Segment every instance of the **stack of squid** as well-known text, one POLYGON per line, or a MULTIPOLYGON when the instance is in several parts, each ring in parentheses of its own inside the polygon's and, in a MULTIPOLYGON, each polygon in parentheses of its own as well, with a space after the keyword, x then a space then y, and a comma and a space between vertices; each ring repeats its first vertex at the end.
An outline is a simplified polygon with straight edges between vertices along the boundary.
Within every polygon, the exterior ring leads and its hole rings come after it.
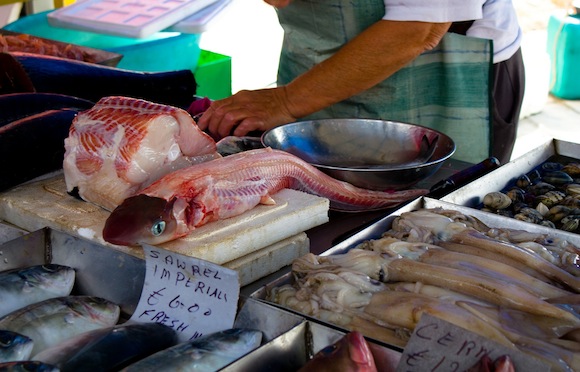
POLYGON ((293 282, 273 288, 268 294, 268 300, 347 329, 358 331, 369 337, 403 348, 424 313, 435 316, 508 347, 518 349, 548 363, 555 370, 580 370, 580 287, 579 248, 557 237, 511 229, 491 228, 474 217, 452 210, 434 208, 402 213, 393 222, 391 228, 378 239, 366 241, 342 254, 323 256, 308 254, 295 260, 292 266, 293 282))

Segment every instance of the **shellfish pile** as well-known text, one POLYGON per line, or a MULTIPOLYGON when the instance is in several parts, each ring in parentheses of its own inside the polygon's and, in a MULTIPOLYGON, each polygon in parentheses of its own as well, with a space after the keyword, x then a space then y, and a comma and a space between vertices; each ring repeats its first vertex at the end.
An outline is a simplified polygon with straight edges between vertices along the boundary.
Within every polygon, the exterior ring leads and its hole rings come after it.
POLYGON ((395 218, 390 229, 382 234, 382 238, 365 241, 344 253, 325 256, 308 254, 295 260, 292 266, 293 281, 270 289, 267 299, 283 306, 399 347, 404 347, 423 313, 438 317, 510 348, 515 348, 547 363, 555 370, 580 370, 580 249, 560 237, 499 227, 489 227, 474 217, 452 210, 436 208, 403 213, 395 218))
POLYGON ((565 163, 555 162, 545 162, 532 171, 517 178, 515 184, 501 191, 492 192, 485 195, 481 209, 490 212, 524 221, 562 230, 567 232, 580 233, 580 163, 574 162, 565 163))

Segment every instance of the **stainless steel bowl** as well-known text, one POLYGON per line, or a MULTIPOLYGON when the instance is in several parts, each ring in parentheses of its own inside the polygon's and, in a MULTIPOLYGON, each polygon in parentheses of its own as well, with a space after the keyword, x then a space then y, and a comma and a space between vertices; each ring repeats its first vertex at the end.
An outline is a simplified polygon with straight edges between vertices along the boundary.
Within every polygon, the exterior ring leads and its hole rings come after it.
POLYGON ((455 145, 452 139, 439 131, 417 125, 391 121, 364 119, 324 119, 298 122, 283 125, 266 131, 261 138, 263 145, 288 152, 301 158, 331 176, 363 188, 378 190, 401 189, 409 188, 437 171, 446 159, 451 157, 455 151, 455 145))

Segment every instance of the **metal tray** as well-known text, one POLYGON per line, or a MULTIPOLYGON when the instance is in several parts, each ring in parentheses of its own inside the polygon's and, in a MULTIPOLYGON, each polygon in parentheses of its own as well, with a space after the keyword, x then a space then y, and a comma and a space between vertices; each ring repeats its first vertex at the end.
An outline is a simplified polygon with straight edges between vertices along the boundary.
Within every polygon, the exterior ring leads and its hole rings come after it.
POLYGON ((563 141, 555 139, 551 139, 527 153, 498 168, 476 180, 460 188, 441 198, 441 200, 459 205, 466 206, 474 208, 481 204, 485 195, 490 192, 501 190, 514 183, 518 177, 531 171, 537 166, 554 156, 558 155, 570 158, 580 159, 580 144, 563 141))
MULTIPOLYGON (((436 199, 421 197, 388 215, 321 254, 323 256, 345 253, 359 244, 367 240, 380 238, 382 233, 390 229, 394 219, 403 213, 423 208, 442 208, 456 211, 473 216, 490 227, 500 227, 524 230, 529 232, 547 234, 551 236, 566 239, 571 243, 580 246, 580 235, 568 233, 543 226, 533 224, 459 205, 436 199)), ((247 297, 279 306, 285 310, 285 307, 271 302, 267 299, 269 292, 275 287, 293 283, 292 272, 288 269, 277 276, 270 276, 270 280, 265 282, 266 278, 254 283, 250 293, 247 293, 247 297)), ((310 316, 291 309, 287 309, 305 318, 346 332, 346 329, 314 318, 310 316)), ((401 350, 397 346, 387 345, 394 350, 401 350)), ((381 343, 381 341, 370 338, 373 342, 381 343)))
MULTIPOLYGON (((552 161, 564 160, 568 161, 572 160, 580 162, 580 144, 555 139, 551 139, 533 150, 502 166, 482 177, 464 186, 441 198, 440 200, 459 205, 470 207, 479 210, 482 206, 483 199, 489 192, 501 191, 514 185, 517 179, 524 174, 528 174, 543 163, 549 160, 552 161)), ((568 239, 578 240, 578 234, 556 229, 557 232, 568 239)), ((535 228, 536 224, 529 222, 524 222, 523 229, 535 228)), ((555 229, 549 229, 550 232, 555 229)))
MULTIPOLYGON (((73 267, 76 271, 75 285, 72 294, 90 295, 102 297, 119 304, 121 308, 121 320, 127 320, 135 310, 143 287, 146 267, 143 259, 49 228, 45 228, 7 241, 0 245, 0 271, 14 268, 47 263, 54 263, 73 267)), ((240 296, 239 306, 234 326, 261 330, 264 337, 262 346, 223 369, 230 371, 250 370, 255 371, 295 371, 303 365, 318 351, 343 337, 345 332, 330 326, 311 321, 297 314, 258 300, 240 296)))

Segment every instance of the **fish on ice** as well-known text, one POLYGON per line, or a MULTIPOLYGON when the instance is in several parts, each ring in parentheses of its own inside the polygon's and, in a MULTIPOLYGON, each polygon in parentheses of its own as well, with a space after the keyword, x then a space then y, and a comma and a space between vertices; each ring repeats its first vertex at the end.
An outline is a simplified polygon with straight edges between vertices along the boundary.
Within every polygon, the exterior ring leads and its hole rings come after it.
POLYGON ((422 189, 387 192, 362 189, 331 177, 299 158, 286 152, 269 148, 263 148, 239 153, 187 167, 168 174, 135 195, 124 200, 111 214, 106 221, 103 231, 103 240, 118 245, 159 244, 185 236, 198 227, 210 222, 239 215, 259 204, 274 204, 271 195, 285 188, 295 189, 330 199, 330 208, 346 211, 374 210, 392 207, 428 192, 422 189))
POLYGON ((71 191, 76 188, 83 199, 109 210, 113 209, 124 200, 167 173, 193 163, 219 157, 214 140, 199 129, 190 114, 183 109, 139 99, 119 96, 102 97, 91 109, 80 112, 73 121, 68 136, 64 141, 65 149, 63 168, 67 190, 71 191))

